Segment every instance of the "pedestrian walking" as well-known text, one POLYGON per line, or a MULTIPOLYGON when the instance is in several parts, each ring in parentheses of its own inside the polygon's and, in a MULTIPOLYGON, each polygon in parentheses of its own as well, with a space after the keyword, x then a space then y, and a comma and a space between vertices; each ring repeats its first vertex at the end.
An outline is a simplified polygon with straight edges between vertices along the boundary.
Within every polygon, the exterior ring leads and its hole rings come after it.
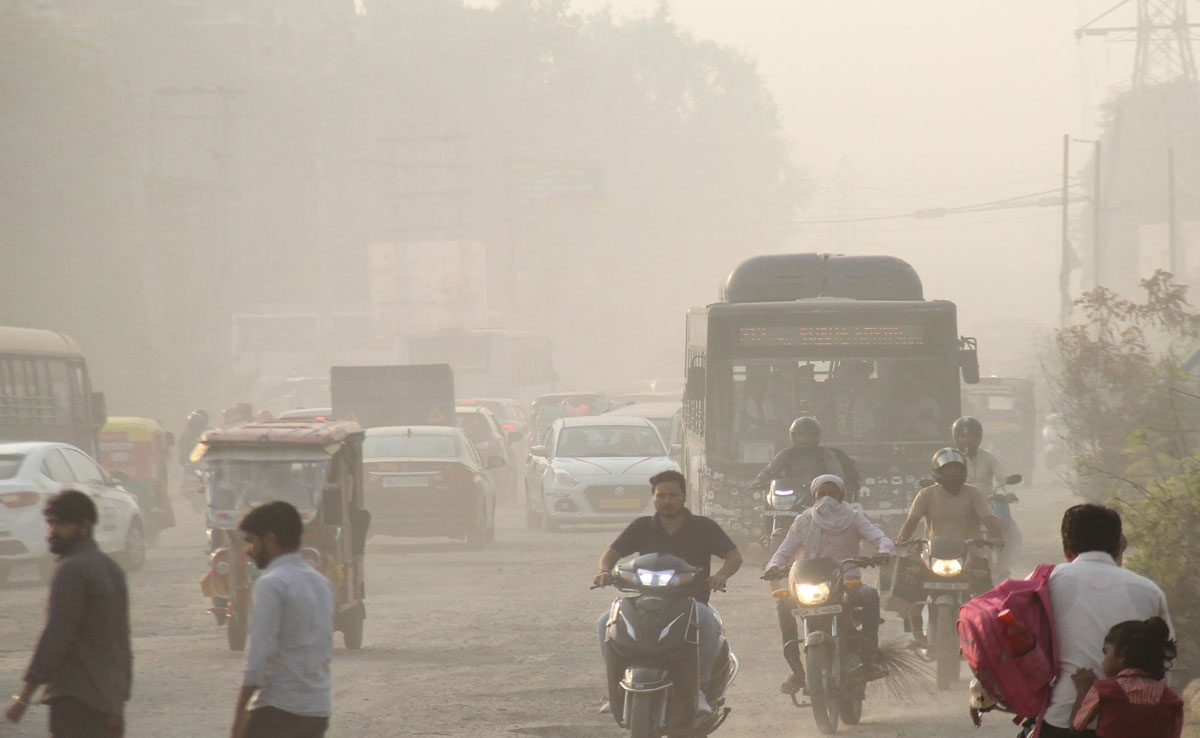
POLYGON ((51 582, 46 623, 25 676, 23 686, 6 711, 7 720, 16 723, 22 719, 37 689, 44 686, 44 700, 49 706, 49 728, 53 738, 121 738, 124 734, 124 705, 130 697, 132 674, 128 595, 125 574, 111 558, 99 550, 92 534, 99 516, 92 498, 77 490, 66 490, 52 497, 43 508, 49 550, 59 558, 59 564, 51 582))
POLYGON ((331 666, 334 606, 332 585, 326 577, 306 562, 299 552, 304 525, 296 508, 284 501, 274 501, 250 510, 240 525, 248 556, 262 572, 253 586, 253 611, 243 682, 237 701, 230 738, 320 738, 327 730, 332 704, 331 666))
POLYGON ((1091 670, 1082 667, 1072 676, 1078 695, 1072 717, 1072 728, 1078 732, 1086 731, 1089 725, 1095 723, 1097 738, 1180 738, 1183 724, 1183 700, 1163 682, 1178 652, 1166 621, 1156 616, 1143 621, 1126 621, 1113 626, 1104 640, 1102 667, 1105 678, 1098 681, 1091 670))
POLYGON ((1091 504, 1071 506, 1064 514, 1061 527, 1063 550, 1068 563, 1056 566, 1050 576, 1049 586, 1060 669, 1059 678, 1053 689, 1040 734, 1041 738, 1054 738, 1070 736, 1095 736, 1094 727, 1081 733, 1070 732, 1072 711, 1078 697, 1073 675, 1084 669, 1095 673, 1102 669, 1103 645, 1111 629, 1120 622, 1158 617, 1170 628, 1170 622, 1165 595, 1157 585, 1148 579, 1118 565, 1117 560, 1122 554, 1122 522, 1118 513, 1110 508, 1091 504))

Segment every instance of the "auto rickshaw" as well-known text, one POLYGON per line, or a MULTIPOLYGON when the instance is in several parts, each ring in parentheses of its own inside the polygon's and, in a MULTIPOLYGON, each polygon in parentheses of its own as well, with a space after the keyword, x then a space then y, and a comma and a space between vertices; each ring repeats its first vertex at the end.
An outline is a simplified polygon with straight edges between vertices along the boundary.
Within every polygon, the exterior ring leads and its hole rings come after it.
POLYGON ((363 431, 358 424, 346 421, 270 420, 207 431, 200 439, 201 450, 194 457, 199 463, 207 497, 211 547, 209 570, 201 580, 202 593, 213 601, 210 611, 219 626, 225 626, 230 650, 244 650, 251 607, 251 588, 259 571, 247 556, 238 526, 244 514, 255 506, 280 499, 295 505, 305 524, 300 554, 331 581, 335 594, 335 629, 342 632, 346 649, 361 648, 365 618, 364 549, 371 515, 364 509, 362 453, 363 431))
POLYGON ((134 417, 110 417, 100 432, 98 460, 101 466, 128 491, 135 495, 147 522, 149 536, 156 537, 158 533, 175 525, 174 513, 168 494, 168 459, 175 442, 174 436, 156 420, 134 417))

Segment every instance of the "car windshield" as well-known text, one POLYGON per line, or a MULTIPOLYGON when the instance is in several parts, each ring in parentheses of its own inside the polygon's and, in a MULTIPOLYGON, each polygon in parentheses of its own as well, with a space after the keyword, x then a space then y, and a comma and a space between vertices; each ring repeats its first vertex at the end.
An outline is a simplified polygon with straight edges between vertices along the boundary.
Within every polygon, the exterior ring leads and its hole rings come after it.
POLYGON ((654 429, 648 426, 634 426, 613 425, 609 426, 592 426, 570 427, 562 429, 554 455, 561 457, 640 457, 664 455, 662 443, 654 429))
POLYGON ((461 454, 457 437, 448 434, 426 435, 418 434, 406 435, 371 435, 365 439, 363 449, 364 459, 397 458, 455 458, 461 454))
POLYGON ((0 479, 10 479, 16 476, 24 458, 24 455, 8 454, 6 455, 0 455, 0 479))
POLYGON ((464 412, 462 413, 457 413, 457 420, 459 425, 473 442, 478 443, 486 441, 490 439, 492 435, 492 429, 486 418, 481 413, 471 412, 464 412))
POLYGON ((217 460, 209 462, 207 483, 210 505, 214 510, 246 510, 256 505, 278 500, 287 501, 301 511, 315 511, 320 504, 322 488, 329 465, 329 460, 290 461, 286 460, 217 460))

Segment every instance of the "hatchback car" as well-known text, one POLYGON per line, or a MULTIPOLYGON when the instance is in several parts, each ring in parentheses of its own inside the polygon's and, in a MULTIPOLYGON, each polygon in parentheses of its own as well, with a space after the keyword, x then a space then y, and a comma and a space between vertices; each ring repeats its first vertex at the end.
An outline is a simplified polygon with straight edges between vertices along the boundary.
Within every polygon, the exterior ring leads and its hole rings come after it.
POLYGON ((651 421, 637 417, 606 416, 565 418, 554 421, 540 444, 532 447, 528 471, 526 505, 527 524, 551 531, 563 523, 622 523, 651 509, 650 477, 664 470, 680 470, 651 421))
POLYGON ((96 461, 79 449, 68 444, 47 442, 0 443, 0 578, 6 577, 15 566, 27 564, 37 566, 44 579, 53 571, 53 559, 45 540, 44 505, 50 497, 66 489, 76 489, 90 495, 98 510, 98 521, 92 532, 99 548, 115 557, 126 570, 137 571, 144 565, 146 552, 146 530, 142 512, 135 496, 114 482, 96 461))
POLYGON ((496 496, 492 473, 506 463, 502 457, 494 456, 484 460, 461 428, 447 426, 393 426, 368 429, 363 447, 364 487, 366 507, 371 513, 371 533, 404 536, 443 536, 464 539, 471 545, 482 545, 494 540, 496 496))

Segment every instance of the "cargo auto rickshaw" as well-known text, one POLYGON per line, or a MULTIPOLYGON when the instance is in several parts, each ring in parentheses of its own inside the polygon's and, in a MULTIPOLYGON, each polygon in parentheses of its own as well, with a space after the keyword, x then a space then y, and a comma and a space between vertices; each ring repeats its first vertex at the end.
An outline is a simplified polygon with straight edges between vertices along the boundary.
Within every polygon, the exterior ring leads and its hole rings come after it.
POLYGON ((137 497, 151 537, 156 537, 158 533, 175 525, 174 513, 168 494, 168 459, 175 442, 174 436, 156 420, 134 417, 110 417, 100 432, 98 462, 122 486, 137 497))
POLYGON ((251 587, 259 572, 247 555, 238 526, 244 514, 257 505, 281 499, 295 505, 305 524, 300 554, 332 582, 335 594, 335 629, 342 632, 346 649, 361 648, 365 616, 364 591, 364 548, 371 515, 364 508, 362 458, 363 431, 357 423, 342 421, 271 420, 206 431, 200 441, 201 448, 196 454, 207 495, 211 545, 210 566, 201 583, 202 593, 213 601, 210 613, 226 628, 228 645, 234 651, 245 649, 251 604, 251 587))

